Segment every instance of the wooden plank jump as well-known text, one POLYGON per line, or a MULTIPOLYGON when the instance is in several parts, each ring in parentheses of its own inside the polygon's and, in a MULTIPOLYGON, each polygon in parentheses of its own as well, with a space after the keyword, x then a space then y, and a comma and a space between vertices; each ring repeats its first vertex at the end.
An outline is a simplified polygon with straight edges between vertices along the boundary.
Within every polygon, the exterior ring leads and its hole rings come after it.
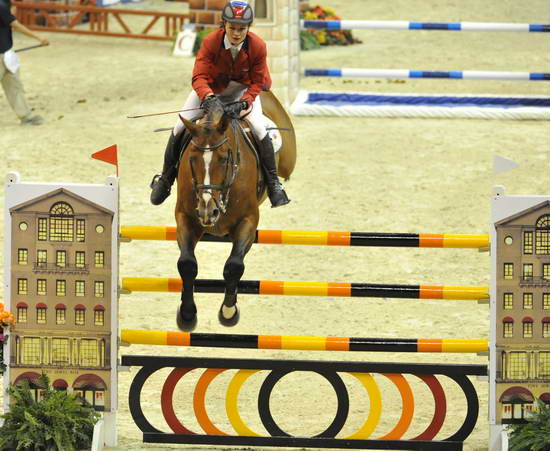
POLYGON ((185 20, 189 18, 188 14, 152 11, 133 10, 110 8, 100 8, 93 6, 64 5, 56 3, 42 2, 35 3, 18 1, 13 3, 16 8, 16 16, 18 20, 32 30, 102 36, 135 38, 157 40, 172 40, 182 28, 185 20), (138 32, 133 31, 122 15, 139 16, 149 16, 150 20, 144 28, 138 32), (66 25, 58 20, 57 13, 62 12, 67 13, 72 11, 77 12, 66 25), (152 27, 160 21, 164 23, 161 34, 152 34, 152 27), (110 31, 110 19, 114 19, 124 31, 110 31), (39 18, 44 18, 44 26, 39 23, 39 18), (86 16, 89 20, 84 23, 86 16))

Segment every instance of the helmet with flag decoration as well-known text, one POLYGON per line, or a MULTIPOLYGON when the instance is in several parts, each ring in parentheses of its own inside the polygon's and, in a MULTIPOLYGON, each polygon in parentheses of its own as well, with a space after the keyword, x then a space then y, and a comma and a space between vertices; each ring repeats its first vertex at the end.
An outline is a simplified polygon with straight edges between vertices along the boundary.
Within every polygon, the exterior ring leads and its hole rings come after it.
POLYGON ((253 22, 254 17, 252 8, 247 2, 240 0, 232 0, 227 3, 224 7, 222 11, 222 19, 227 22, 231 22, 244 24, 249 25, 253 22))

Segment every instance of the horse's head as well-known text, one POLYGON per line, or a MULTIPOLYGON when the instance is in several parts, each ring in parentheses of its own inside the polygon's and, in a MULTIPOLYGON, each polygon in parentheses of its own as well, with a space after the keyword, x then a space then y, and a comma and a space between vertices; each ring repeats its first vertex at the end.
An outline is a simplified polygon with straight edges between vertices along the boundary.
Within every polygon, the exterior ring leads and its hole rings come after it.
POLYGON ((236 168, 233 153, 230 147, 230 140, 226 133, 230 120, 222 112, 217 114, 210 114, 196 124, 181 118, 192 138, 187 150, 192 178, 193 188, 196 198, 196 211, 200 222, 203 227, 213 227, 220 217, 226 210, 229 191, 236 174, 236 168))

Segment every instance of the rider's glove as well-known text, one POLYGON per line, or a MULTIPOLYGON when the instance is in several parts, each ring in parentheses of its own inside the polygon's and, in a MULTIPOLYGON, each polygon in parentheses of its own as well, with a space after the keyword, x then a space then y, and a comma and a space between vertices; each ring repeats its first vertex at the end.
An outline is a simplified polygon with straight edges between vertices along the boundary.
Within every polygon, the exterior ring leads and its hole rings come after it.
POLYGON ((210 95, 203 100, 201 104, 201 108, 207 113, 217 108, 218 107, 222 109, 223 109, 223 105, 216 95, 210 95))
POLYGON ((232 118, 238 119, 240 116, 241 111, 246 110, 248 107, 248 103, 245 101, 239 101, 227 105, 224 107, 225 111, 226 114, 232 118))

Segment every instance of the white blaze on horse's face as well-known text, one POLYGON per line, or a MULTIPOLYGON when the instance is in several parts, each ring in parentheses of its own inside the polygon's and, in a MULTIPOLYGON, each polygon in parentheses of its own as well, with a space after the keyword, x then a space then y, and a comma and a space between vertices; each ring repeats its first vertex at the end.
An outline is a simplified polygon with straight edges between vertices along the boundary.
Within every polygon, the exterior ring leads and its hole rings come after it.
MULTIPOLYGON (((198 200, 197 212, 202 226, 209 227, 214 226, 220 216, 220 211, 214 199, 211 191, 207 190, 203 190, 202 194, 198 200)), ((211 164, 213 156, 213 150, 208 149, 211 146, 206 146, 204 151, 202 153, 204 165, 204 178, 203 185, 211 185, 211 164)))

